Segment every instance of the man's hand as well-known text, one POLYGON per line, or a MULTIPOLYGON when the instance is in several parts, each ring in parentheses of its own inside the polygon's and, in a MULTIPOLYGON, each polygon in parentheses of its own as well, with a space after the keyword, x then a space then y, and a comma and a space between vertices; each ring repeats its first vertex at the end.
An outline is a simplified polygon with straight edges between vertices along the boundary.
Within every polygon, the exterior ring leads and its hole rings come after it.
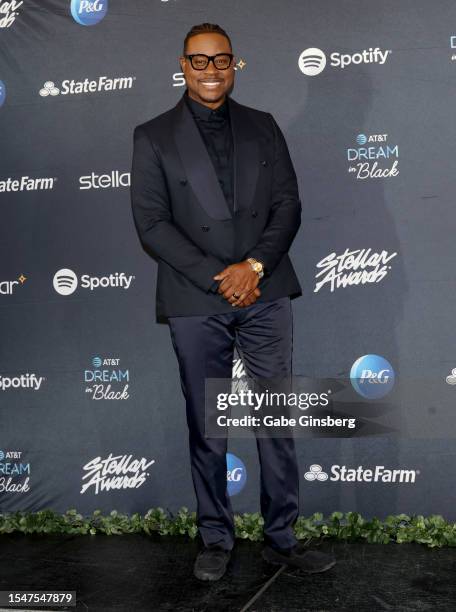
POLYGON ((244 307, 249 306, 255 302, 261 294, 261 292, 257 286, 250 294, 247 295, 247 296, 242 302, 234 304, 239 306, 240 307, 244 307))
POLYGON ((234 306, 247 306, 255 302, 261 293, 257 286, 259 282, 258 274, 254 271, 248 261, 244 261, 239 263, 230 265, 214 277, 214 280, 220 280, 218 291, 221 294, 234 306))

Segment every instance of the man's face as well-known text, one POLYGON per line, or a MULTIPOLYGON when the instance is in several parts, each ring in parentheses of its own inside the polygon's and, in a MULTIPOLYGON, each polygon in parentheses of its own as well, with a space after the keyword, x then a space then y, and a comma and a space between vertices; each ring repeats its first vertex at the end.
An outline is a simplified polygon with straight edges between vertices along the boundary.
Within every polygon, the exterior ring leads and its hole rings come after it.
MULTIPOLYGON (((214 109, 223 103, 226 94, 232 87, 234 80, 234 70, 235 60, 234 56, 229 68, 225 70, 218 70, 211 61, 204 70, 196 70, 192 68, 191 61, 181 56, 179 59, 185 78, 189 96, 199 102, 214 109)), ((192 54, 201 53, 210 56, 220 53, 231 53, 232 51, 228 41, 225 36, 217 33, 203 33, 191 37, 187 44, 186 54, 192 54)))

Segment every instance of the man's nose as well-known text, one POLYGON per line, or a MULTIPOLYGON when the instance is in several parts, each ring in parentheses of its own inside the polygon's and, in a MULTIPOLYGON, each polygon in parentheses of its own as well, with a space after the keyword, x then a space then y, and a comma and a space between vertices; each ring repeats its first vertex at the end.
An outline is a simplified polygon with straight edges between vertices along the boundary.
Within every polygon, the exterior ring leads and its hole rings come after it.
POLYGON ((206 72, 212 74, 218 74, 219 71, 216 68, 214 64, 214 60, 210 60, 207 67, 206 68, 206 72))

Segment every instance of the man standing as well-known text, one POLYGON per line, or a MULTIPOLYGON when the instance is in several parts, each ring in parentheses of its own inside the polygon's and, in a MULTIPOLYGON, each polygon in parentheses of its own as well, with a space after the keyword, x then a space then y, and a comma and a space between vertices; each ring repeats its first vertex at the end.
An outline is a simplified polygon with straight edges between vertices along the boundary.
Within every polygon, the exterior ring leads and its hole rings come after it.
MULTIPOLYGON (((156 303, 156 321, 167 320, 179 366, 182 389, 186 402, 192 476, 197 500, 197 523, 204 546, 195 560, 194 575, 203 580, 217 580, 224 574, 234 543, 233 513, 227 491, 226 438, 205 438, 205 378, 231 379, 235 344, 241 355, 248 375, 251 379, 291 376, 292 344, 292 313, 290 299, 303 293, 287 253, 300 225, 301 206, 296 177, 283 134, 271 114, 239 104, 228 95, 234 85, 235 65, 230 38, 219 25, 204 23, 188 31, 180 62, 188 88, 174 108, 135 128, 131 181, 131 198, 135 224, 143 247, 158 263, 156 303)), ((256 438, 261 468, 261 511, 264 518, 264 558, 271 563, 288 564, 309 572, 322 572, 335 564, 334 557, 300 547, 292 529, 298 515, 299 476, 293 438, 256 438)))

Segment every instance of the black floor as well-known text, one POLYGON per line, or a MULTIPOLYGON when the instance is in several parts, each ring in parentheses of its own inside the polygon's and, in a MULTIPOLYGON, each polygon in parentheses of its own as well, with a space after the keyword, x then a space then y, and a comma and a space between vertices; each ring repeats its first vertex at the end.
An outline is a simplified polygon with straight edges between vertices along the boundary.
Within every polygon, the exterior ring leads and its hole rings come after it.
MULTIPOLYGON (((20 534, 0 535, 0 590, 76 590, 77 606, 69 610, 102 611, 239 612, 279 569, 264 563, 260 557, 261 544, 238 540, 229 573, 220 581, 209 585, 198 581, 192 576, 192 564, 200 544, 187 538, 138 535, 106 536, 27 536, 20 534)), ((348 612, 401 611, 405 612, 456 611, 456 550, 452 548, 430 549, 420 545, 403 544, 375 545, 327 541, 321 544, 320 550, 332 550, 338 558, 338 564, 326 573, 309 576, 300 575, 297 571, 283 570, 255 602, 248 608, 248 612, 306 612, 344 611, 348 612)), ((319 542, 312 542, 311 547, 317 547, 319 542)))

